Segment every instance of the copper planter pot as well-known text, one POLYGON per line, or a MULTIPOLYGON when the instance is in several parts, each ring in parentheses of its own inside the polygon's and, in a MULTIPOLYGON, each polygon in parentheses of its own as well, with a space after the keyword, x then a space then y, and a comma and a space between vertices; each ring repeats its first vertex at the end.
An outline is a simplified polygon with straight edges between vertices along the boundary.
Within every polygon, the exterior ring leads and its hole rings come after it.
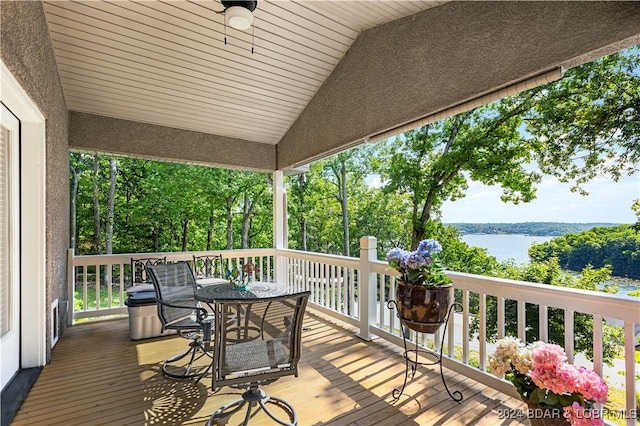
POLYGON ((418 332, 434 334, 446 320, 449 308, 451 304, 452 284, 437 287, 418 285, 397 280, 396 293, 396 301, 402 323, 409 328, 418 332))

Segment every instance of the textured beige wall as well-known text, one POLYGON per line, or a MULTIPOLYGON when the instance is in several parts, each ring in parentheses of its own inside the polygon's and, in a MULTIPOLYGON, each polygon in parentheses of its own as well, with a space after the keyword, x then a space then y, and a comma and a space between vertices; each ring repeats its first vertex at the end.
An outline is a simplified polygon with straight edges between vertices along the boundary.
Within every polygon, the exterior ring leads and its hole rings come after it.
MULTIPOLYGON (((0 28, 1 56, 3 61, 46 118, 46 302, 48 307, 56 297, 62 302, 67 300, 67 283, 66 268, 69 239, 68 116, 42 6, 41 2, 27 1, 0 1, 0 28)), ((50 340, 50 327, 47 327, 47 361, 51 357, 50 340)), ((66 313, 61 308, 60 317, 62 331, 66 324, 66 313)), ((51 319, 47 308, 47 325, 51 319)))
POLYGON ((601 56, 640 41, 640 5, 636 2, 449 2, 448 3, 363 32, 278 145, 278 168, 304 163, 332 151, 340 150, 373 134, 439 111, 540 72, 565 64, 573 66, 594 57, 594 51, 601 56))
POLYGON ((256 171, 271 171, 275 170, 276 146, 209 134, 83 113, 70 111, 69 126, 69 144, 71 149, 89 152, 98 152, 133 157, 213 166, 227 168, 237 168, 256 171))

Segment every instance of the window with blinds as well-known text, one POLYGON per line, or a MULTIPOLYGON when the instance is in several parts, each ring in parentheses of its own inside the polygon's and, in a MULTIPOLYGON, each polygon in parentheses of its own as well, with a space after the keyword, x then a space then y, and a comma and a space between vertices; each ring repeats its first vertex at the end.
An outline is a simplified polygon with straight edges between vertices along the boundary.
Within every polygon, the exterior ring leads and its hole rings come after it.
POLYGON ((10 156, 9 149, 11 134, 10 130, 0 125, 0 336, 3 336, 12 329, 11 319, 13 306, 12 299, 12 286, 9 277, 9 244, 10 202, 10 156))

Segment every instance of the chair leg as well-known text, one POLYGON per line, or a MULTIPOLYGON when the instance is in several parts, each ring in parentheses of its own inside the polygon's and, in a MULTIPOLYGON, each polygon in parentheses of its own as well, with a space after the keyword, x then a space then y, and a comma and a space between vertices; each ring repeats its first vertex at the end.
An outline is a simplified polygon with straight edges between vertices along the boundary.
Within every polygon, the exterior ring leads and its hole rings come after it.
POLYGON ((198 381, 209 372, 211 366, 210 362, 202 366, 196 366, 194 369, 194 363, 205 355, 212 359, 213 355, 205 350, 202 345, 202 341, 196 340, 189 343, 190 348, 185 352, 172 357, 163 362, 161 369, 162 373, 167 377, 174 379, 190 379, 197 378, 198 381), (185 364, 180 366, 170 365, 187 357, 189 357, 189 361, 185 364))
POLYGON ((296 426, 298 422, 297 414, 292 405, 282 399, 270 396, 256 386, 252 386, 242 394, 242 397, 227 404, 216 410, 207 423, 207 426, 220 425, 227 424, 231 416, 242 410, 245 405, 248 405, 243 424, 243 426, 247 426, 252 415, 252 411, 255 406, 259 405, 269 417, 279 424, 286 426, 296 426), (289 421, 285 421, 275 415, 267 406, 268 402, 269 403, 279 406, 282 410, 288 412, 289 421))

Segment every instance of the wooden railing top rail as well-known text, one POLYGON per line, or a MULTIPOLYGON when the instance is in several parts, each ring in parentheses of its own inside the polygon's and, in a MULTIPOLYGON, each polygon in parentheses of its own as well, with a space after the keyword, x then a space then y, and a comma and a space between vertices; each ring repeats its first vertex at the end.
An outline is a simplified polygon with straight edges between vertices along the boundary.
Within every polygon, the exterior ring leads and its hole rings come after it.
POLYGON ((322 262, 341 267, 356 268, 360 265, 360 259, 358 258, 336 255, 303 251, 287 249, 280 249, 275 252, 282 256, 305 260, 315 262, 322 262))

